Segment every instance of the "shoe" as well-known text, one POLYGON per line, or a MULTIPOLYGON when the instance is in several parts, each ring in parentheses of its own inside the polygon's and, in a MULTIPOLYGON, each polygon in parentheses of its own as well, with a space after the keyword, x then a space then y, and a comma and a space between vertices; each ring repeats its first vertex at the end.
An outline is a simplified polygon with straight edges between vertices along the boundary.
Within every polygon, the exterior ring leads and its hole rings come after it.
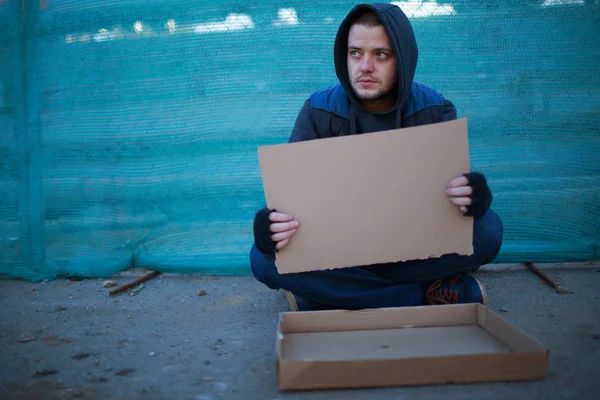
POLYGON ((438 280, 431 284, 426 288, 425 295, 425 302, 430 305, 449 304, 476 303, 487 305, 488 301, 486 290, 480 280, 476 277, 472 275, 467 275, 460 277, 454 277, 443 280, 438 280))
POLYGON ((313 302, 302 297, 287 290, 283 290, 286 296, 292 311, 312 311, 330 309, 329 307, 313 302))
POLYGON ((299 311, 299 308, 295 297, 290 291, 284 290, 284 292, 292 310, 293 311, 299 311))

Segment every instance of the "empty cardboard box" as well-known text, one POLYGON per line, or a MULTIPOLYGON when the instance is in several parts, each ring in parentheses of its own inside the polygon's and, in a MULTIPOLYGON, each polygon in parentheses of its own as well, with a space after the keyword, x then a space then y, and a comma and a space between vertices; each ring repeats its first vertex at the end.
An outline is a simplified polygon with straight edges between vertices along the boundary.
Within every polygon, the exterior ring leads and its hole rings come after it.
POLYGON ((281 313, 276 340, 278 378, 280 390, 336 389, 504 381, 520 381, 544 379, 547 373, 548 351, 542 344, 481 304, 450 305, 376 309, 356 311, 335 310, 331 311, 289 312, 281 313))

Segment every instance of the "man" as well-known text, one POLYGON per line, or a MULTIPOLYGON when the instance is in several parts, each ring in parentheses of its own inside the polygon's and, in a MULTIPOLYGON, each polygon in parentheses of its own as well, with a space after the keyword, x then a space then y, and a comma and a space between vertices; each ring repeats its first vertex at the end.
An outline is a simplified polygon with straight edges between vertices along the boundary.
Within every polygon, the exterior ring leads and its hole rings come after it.
MULTIPOLYGON (((501 247, 503 227, 499 217, 490 208, 492 196, 485 177, 479 172, 466 173, 450 181, 444 190, 450 201, 462 210, 464 214, 474 217, 473 256, 445 255, 440 258, 344 268, 330 270, 280 275, 275 266, 275 254, 290 242, 301 225, 293 216, 264 208, 257 212, 254 222, 255 242, 250 253, 251 268, 256 279, 272 289, 284 289, 294 310, 343 308, 352 309, 477 302, 487 304, 485 289, 479 280, 470 274, 495 259, 501 247)), ((399 7, 389 4, 361 4, 354 7, 341 24, 334 45, 334 60, 338 83, 316 92, 307 99, 299 113, 289 141, 294 142, 346 135, 359 134, 435 123, 456 119, 456 111, 453 104, 432 88, 413 80, 417 63, 418 50, 411 24, 399 7)))

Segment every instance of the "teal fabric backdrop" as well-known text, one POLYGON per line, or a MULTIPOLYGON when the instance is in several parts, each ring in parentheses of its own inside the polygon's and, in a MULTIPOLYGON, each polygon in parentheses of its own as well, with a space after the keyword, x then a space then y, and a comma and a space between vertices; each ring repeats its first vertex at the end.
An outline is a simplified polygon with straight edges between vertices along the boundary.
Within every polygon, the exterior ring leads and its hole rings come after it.
MULTIPOLYGON (((105 276, 133 266, 171 272, 247 274, 254 212, 264 204, 256 151, 259 145, 286 142, 299 109, 310 92, 335 81, 331 48, 338 25, 354 3, 346 1, 266 1, 262 2, 187 0, 0 0, 0 274, 34 281, 62 275, 89 277, 105 276)), ((442 1, 398 1, 412 19, 420 48, 417 79, 435 87, 455 103, 460 117, 469 117, 472 168, 486 172, 495 195, 493 207, 504 220, 506 232, 499 262, 598 260, 600 237, 600 23, 600 6, 597 1, 442 1)))

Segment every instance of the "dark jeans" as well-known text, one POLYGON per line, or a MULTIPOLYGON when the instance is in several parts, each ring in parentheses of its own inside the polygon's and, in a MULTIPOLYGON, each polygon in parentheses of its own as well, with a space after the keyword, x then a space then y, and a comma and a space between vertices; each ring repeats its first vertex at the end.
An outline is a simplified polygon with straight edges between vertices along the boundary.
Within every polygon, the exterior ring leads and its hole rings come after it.
POLYGON ((490 209, 484 216, 474 220, 474 255, 464 256, 453 254, 445 255, 439 258, 356 267, 288 274, 279 274, 276 268, 274 255, 265 255, 253 245, 250 254, 250 262, 253 274, 258 281, 273 289, 285 289, 310 301, 338 308, 349 309, 413 306, 423 304, 423 283, 446 277, 468 274, 477 271, 482 265, 492 262, 497 256, 501 247, 503 234, 503 225, 497 214, 490 209))

